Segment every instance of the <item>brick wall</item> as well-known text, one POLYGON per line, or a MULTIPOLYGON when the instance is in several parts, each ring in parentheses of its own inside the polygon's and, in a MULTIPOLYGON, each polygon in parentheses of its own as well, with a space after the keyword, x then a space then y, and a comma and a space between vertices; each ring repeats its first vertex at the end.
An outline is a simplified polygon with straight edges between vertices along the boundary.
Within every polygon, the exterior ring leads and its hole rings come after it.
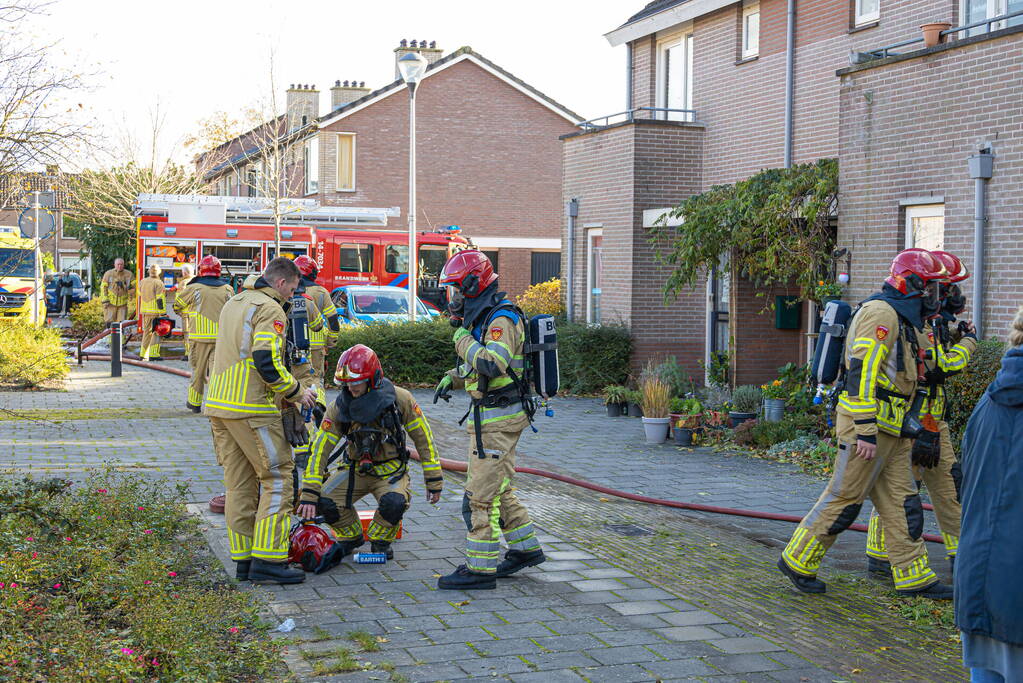
MULTIPOLYGON (((805 359, 803 329, 783 330, 776 328, 775 311, 764 308, 775 303, 775 296, 798 295, 798 288, 773 287, 765 291, 756 287, 743 277, 733 277, 733 285, 731 289, 731 326, 733 338, 732 373, 737 385, 746 384, 762 384, 777 378, 777 369, 789 362, 802 363, 805 359)), ((807 311, 805 305, 800 305, 801 327, 805 329, 807 311)))
MULTIPOLYGON (((905 212, 899 200, 930 195, 944 196, 946 249, 973 264, 974 181, 969 178, 966 160, 983 141, 992 141, 995 157, 994 176, 988 183, 988 220, 985 248, 985 333, 1003 336, 1023 296, 1023 248, 1017 236, 1023 218, 1023 109, 1019 108, 1023 52, 1023 28, 1016 28, 927 51, 919 57, 899 60, 892 63, 849 69, 841 77, 839 244, 853 250, 851 296, 861 298, 879 286, 895 253, 904 246, 905 212)), ((976 282, 973 277, 963 284, 968 299, 976 282)))

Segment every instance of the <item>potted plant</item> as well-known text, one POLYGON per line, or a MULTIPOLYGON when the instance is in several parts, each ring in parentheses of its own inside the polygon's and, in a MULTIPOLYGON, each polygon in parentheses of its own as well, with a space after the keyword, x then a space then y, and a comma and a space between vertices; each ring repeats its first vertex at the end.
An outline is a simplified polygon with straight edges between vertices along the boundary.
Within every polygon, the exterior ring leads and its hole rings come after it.
POLYGON ((761 386, 761 391, 763 399, 763 416, 765 421, 770 422, 780 422, 784 416, 787 395, 787 391, 784 384, 779 378, 772 382, 761 386))
POLYGON ((626 387, 619 385, 609 385, 604 387, 603 391, 604 401, 607 411, 608 417, 617 417, 622 415, 622 407, 625 402, 626 394, 626 387))
POLYGON ((945 22, 934 22, 921 25, 920 28, 922 32, 924 41, 926 47, 934 47, 943 42, 943 37, 940 33, 951 28, 952 24, 945 22))
POLYGON ((670 402, 670 389, 668 385, 655 376, 648 376, 643 379, 641 386, 643 421, 647 444, 660 444, 666 440, 670 424, 669 412, 670 402))
POLYGON ((842 285, 836 282, 829 282, 820 280, 814 288, 813 293, 814 299, 818 302, 821 307, 825 306, 829 301, 837 300, 841 298, 843 290, 842 285))
POLYGON ((729 415, 733 429, 747 420, 755 419, 756 415, 760 408, 761 400, 761 389, 753 385, 745 385, 736 388, 732 393, 731 408, 729 415))
POLYGON ((670 399, 669 415, 673 424, 682 417, 684 411, 687 404, 687 399, 677 396, 670 399))
POLYGON ((643 415, 640 405, 642 401, 642 393, 637 390, 630 390, 625 392, 626 414, 632 417, 640 417, 643 415))
POLYGON ((679 409, 677 417, 673 419, 675 444, 685 446, 692 446, 694 433, 699 428, 703 407, 697 399, 689 398, 681 401, 676 405, 679 409))

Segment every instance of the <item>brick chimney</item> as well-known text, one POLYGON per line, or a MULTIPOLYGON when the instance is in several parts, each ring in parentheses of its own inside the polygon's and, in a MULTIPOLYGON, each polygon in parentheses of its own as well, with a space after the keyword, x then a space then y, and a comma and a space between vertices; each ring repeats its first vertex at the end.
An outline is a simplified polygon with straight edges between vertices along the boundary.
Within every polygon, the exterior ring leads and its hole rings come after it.
POLYGON ((286 109, 288 124, 288 130, 294 130, 314 121, 319 117, 319 92, 314 85, 292 84, 286 92, 286 109))
POLYGON ((402 39, 398 47, 394 49, 395 57, 395 79, 401 79, 401 75, 396 62, 403 56, 412 52, 416 52, 420 54, 427 60, 428 64, 432 64, 440 60, 443 56, 443 50, 437 46, 436 41, 402 39))
POLYGON ((370 92, 370 88, 365 86, 365 82, 349 81, 347 80, 343 81, 337 80, 331 90, 331 109, 332 111, 346 104, 361 98, 370 92))

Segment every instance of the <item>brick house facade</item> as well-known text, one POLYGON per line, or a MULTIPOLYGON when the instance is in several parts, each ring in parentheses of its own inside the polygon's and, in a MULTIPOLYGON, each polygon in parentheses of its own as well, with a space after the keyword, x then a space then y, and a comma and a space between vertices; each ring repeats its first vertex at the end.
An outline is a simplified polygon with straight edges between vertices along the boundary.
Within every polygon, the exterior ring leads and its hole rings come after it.
MULTIPOLYGON (((412 51, 421 52, 430 64, 416 92, 417 156, 417 227, 420 231, 454 224, 496 260, 503 288, 515 296, 532 283, 559 276, 562 203, 562 163, 559 136, 573 130, 580 117, 466 46, 446 56, 424 42, 419 48, 406 45, 395 50, 395 58, 412 51)), ((314 86, 297 86, 288 90, 287 128, 301 131, 293 151, 297 196, 314 199, 326 206, 399 207, 402 216, 392 219, 388 229, 406 230, 408 197, 408 93, 403 81, 397 80, 373 92, 356 81, 338 82, 331 90, 331 112, 317 118, 319 93, 314 86), (315 165, 315 174, 306 174, 306 165, 315 165)), ((212 192, 246 193, 243 152, 250 144, 238 138, 225 155, 238 161, 223 165, 207 176, 212 192)))
MULTIPOLYGON (((806 360, 808 339, 815 320, 809 304, 802 307, 800 329, 776 329, 774 311, 763 311, 764 299, 736 273, 723 273, 664 304, 661 293, 665 275, 654 264, 645 226, 683 199, 717 185, 738 182, 764 169, 784 167, 786 155, 786 78, 788 13, 786 0, 655 0, 606 36, 612 45, 624 45, 629 67, 626 90, 629 114, 591 122, 563 138, 565 165, 564 200, 578 199, 575 235, 569 236, 569 219, 564 220, 564 242, 574 244, 569 285, 576 319, 627 321, 632 327, 635 342, 634 371, 647 362, 673 354, 698 378, 713 352, 731 349, 731 376, 736 384, 759 383, 775 377, 779 365, 806 360), (599 242, 600 275, 594 275, 594 241, 599 242), (593 318, 595 296, 599 298, 599 318, 593 318), (592 293, 594 279, 599 280, 599 296, 592 293), (650 141, 644 147, 633 142, 640 138, 650 141), (687 110, 668 113, 648 108, 687 110)), ((840 156, 840 112, 845 88, 835 72, 849 65, 850 54, 919 35, 919 25, 933 21, 957 22, 963 0, 877 0, 800 0, 794 22, 790 157, 793 164, 840 156)), ((768 302, 793 291, 766 291, 768 302)), ((569 273, 567 252, 563 257, 563 269, 569 273)))

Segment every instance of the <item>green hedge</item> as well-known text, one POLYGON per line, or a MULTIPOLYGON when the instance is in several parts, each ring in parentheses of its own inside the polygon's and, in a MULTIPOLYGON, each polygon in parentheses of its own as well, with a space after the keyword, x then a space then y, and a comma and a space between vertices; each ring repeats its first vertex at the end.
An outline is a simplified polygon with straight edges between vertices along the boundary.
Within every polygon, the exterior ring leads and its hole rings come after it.
POLYGON ((1005 351, 1005 344, 995 339, 981 341, 966 370, 950 378, 946 385, 948 400, 946 419, 949 425, 953 444, 958 452, 962 434, 974 408, 1000 368, 1002 358, 1005 351))
MULTIPOLYGON (((426 322, 343 326, 337 344, 328 355, 327 368, 334 369, 341 352, 355 344, 365 344, 376 351, 388 377, 400 384, 435 384, 445 372, 456 365, 457 359, 451 339, 453 330, 445 318, 438 317, 426 322)), ((558 326, 561 391, 568 393, 598 393, 606 384, 624 384, 628 374, 631 339, 628 328, 618 325, 591 326, 560 320, 558 326)))

